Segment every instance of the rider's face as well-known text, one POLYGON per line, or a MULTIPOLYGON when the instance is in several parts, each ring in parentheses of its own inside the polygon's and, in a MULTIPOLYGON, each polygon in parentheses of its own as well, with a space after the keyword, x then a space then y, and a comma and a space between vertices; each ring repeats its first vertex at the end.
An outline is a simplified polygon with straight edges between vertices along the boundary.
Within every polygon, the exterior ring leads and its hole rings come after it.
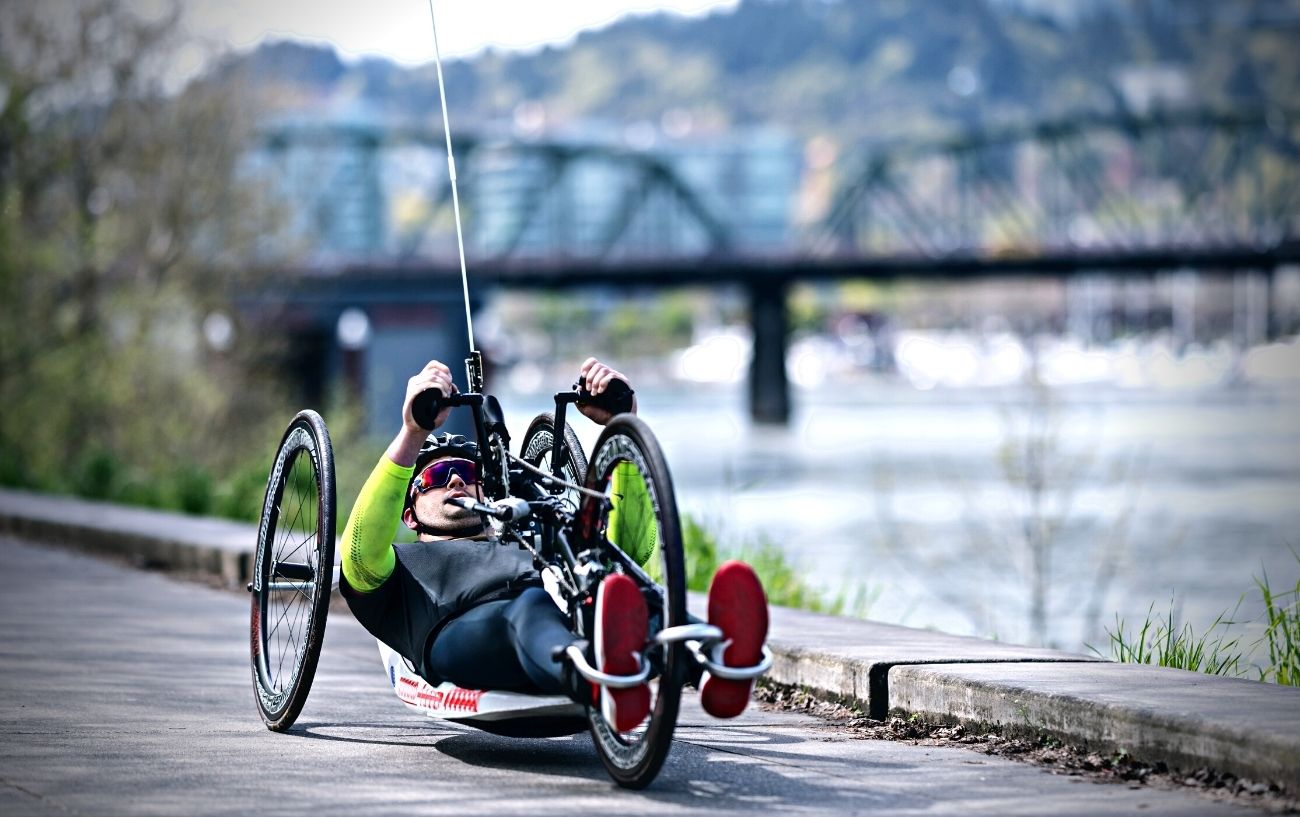
MULTIPOLYGON (((416 496, 414 507, 420 521, 431 527, 450 530, 466 529, 471 530, 480 527, 481 519, 477 513, 446 502, 447 499, 467 496, 481 501, 482 496, 480 484, 467 485, 461 475, 453 469, 446 484, 441 487, 431 487, 416 496)), ((452 458, 439 458, 436 462, 452 458)), ((409 519, 408 526, 414 521, 409 519)))

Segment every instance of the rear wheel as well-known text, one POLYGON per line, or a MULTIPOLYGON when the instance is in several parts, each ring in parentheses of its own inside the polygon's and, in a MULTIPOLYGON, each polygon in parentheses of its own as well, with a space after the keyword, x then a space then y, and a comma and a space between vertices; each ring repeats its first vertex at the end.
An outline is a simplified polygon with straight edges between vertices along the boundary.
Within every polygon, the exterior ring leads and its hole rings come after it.
MULTIPOLYGON (((680 525, 670 473, 660 448, 648 426, 632 414, 622 414, 609 421, 595 446, 587 470, 586 486, 603 493, 613 502, 613 510, 595 524, 592 537, 608 543, 609 567, 632 577, 640 585, 649 610, 651 636, 663 628, 686 624, 686 589, 680 525)), ((657 774, 669 750, 678 714, 680 694, 685 674, 685 654, 681 645, 657 645, 652 642, 645 654, 654 669, 650 714, 636 729, 621 733, 605 720, 598 706, 588 707, 589 728, 604 766, 619 785, 639 789, 649 784, 657 774)), ((594 500, 584 497, 585 511, 591 514, 594 500)))
POLYGON ((331 442, 323 420, 315 411, 300 411, 283 435, 268 482, 259 529, 251 592, 251 665, 256 703, 267 728, 280 732, 292 726, 308 696, 320 653, 330 597, 334 556, 335 508, 334 467, 331 442))

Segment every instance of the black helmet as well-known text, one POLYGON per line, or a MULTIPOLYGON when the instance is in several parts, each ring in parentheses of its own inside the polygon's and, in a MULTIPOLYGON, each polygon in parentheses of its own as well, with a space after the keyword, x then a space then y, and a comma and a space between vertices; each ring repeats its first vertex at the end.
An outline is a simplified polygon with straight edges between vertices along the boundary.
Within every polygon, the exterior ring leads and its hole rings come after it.
POLYGON ((411 486, 423 468, 433 460, 449 456, 462 458, 478 462, 478 445, 462 435, 448 433, 439 435, 429 434, 416 457, 413 474, 407 490, 406 505, 410 506, 413 502, 411 486))
POLYGON ((447 433, 439 435, 430 434, 423 444, 417 456, 414 467, 417 473, 432 460, 449 456, 461 457, 467 459, 477 461, 478 457, 478 445, 462 435, 447 433))

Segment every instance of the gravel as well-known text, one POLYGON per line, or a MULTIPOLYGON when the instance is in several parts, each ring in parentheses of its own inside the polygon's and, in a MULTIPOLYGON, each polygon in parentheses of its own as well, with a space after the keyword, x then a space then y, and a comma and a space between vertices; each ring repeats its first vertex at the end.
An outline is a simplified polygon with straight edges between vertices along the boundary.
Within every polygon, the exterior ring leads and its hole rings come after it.
POLYGON ((885 721, 873 720, 855 705, 824 700, 803 689, 764 681, 759 684, 754 695, 763 708, 806 713, 824 719, 827 728, 856 738, 905 742, 915 745, 957 747, 1034 764, 1054 774, 1081 777, 1097 783, 1126 785, 1133 788, 1148 786, 1165 789, 1190 789, 1214 800, 1226 800, 1275 814, 1300 814, 1300 800, 1274 782, 1250 780, 1207 768, 1171 769, 1163 762, 1137 758, 1124 751, 1105 754, 1082 747, 1067 745, 1052 737, 1010 737, 993 730, 973 728, 965 725, 939 723, 916 717, 891 716, 885 721))

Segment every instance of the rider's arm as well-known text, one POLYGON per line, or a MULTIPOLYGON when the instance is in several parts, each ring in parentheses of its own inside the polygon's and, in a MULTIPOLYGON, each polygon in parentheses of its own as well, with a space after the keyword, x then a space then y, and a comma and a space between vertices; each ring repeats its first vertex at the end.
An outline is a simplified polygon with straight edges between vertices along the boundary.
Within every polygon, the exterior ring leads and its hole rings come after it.
MULTIPOLYGON (((428 388, 434 387, 446 394, 455 394, 457 390, 445 365, 431 360, 421 371, 410 379, 403 405, 403 425, 364 485, 353 508, 343 535, 342 572, 351 588, 365 593, 378 588, 393 572, 396 558, 392 545, 417 456, 426 433, 413 419, 411 405, 413 397, 428 388)), ((443 424, 450 409, 445 407, 438 415, 434 427, 443 424)))
MULTIPOLYGON (((657 528, 653 506, 644 479, 634 464, 624 461, 616 464, 611 477, 612 506, 608 518, 607 534, 611 540, 634 558, 638 565, 645 566, 657 545, 657 528)), ((579 378, 593 395, 604 393, 614 379, 631 385, 626 376, 591 356, 580 367, 579 378)), ((589 404, 580 403, 576 406, 586 416, 598 424, 606 425, 613 416, 608 410, 589 404)), ((636 413, 636 401, 634 393, 630 413, 636 413)))
POLYGON ((403 508, 405 494, 413 472, 413 467, 399 465, 387 456, 382 457, 363 486, 350 516, 343 535, 342 572, 350 587, 361 592, 367 592, 378 588, 394 570, 395 556, 392 545, 403 508))

